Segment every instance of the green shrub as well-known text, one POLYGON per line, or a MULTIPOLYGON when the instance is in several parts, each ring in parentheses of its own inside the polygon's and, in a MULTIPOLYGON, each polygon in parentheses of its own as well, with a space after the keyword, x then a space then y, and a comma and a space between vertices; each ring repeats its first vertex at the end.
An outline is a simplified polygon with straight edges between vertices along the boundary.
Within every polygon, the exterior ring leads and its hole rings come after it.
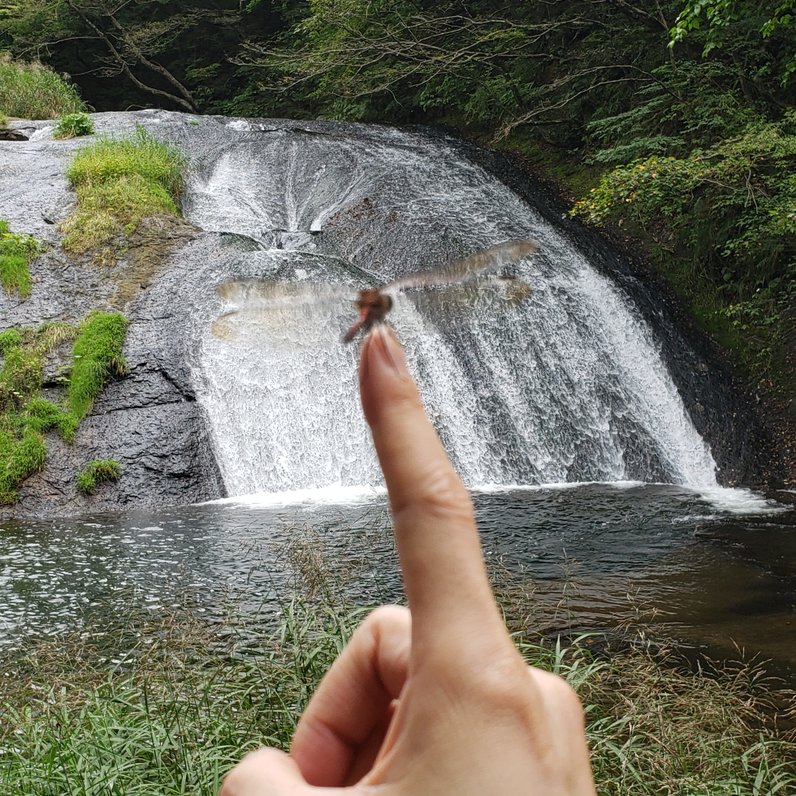
POLYGON ((94 133, 94 125, 92 119, 85 112, 66 114, 60 117, 52 136, 57 139, 71 138, 89 135, 94 133))
POLYGON ((796 158, 796 113, 789 111, 779 123, 757 122, 746 127, 743 134, 681 157, 653 156, 614 168, 575 206, 574 213, 593 223, 613 222, 626 225, 633 234, 653 240, 661 254, 657 260, 674 286, 705 326, 726 346, 733 348, 757 379, 766 380, 774 370, 780 372, 780 390, 791 390, 786 359, 787 312, 796 298, 796 187, 792 164, 796 158))
POLYGON ((79 491, 86 495, 92 495, 100 484, 105 482, 118 480, 122 468, 117 460, 93 460, 87 464, 85 468, 77 475, 77 486, 79 491))
POLYGON ((85 106, 75 87, 49 68, 39 63, 12 62, 8 57, 0 56, 0 107, 8 116, 35 119, 46 119, 55 118, 62 114, 76 113, 84 110, 85 106))
POLYGON ((8 124, 9 120, 9 119, 4 113, 0 112, 0 129, 6 128, 8 124))
POLYGON ((31 236, 21 233, 11 233, 7 222, 0 218, 0 284, 5 292, 10 295, 15 293, 22 298, 29 296, 31 287, 30 280, 29 265, 40 250, 40 244, 31 236))
POLYGON ((130 234, 135 231, 142 218, 156 214, 179 215, 177 204, 183 185, 184 158, 176 149, 158 141, 139 126, 134 136, 120 139, 101 137, 77 153, 68 168, 67 175, 77 194, 78 209, 61 227, 64 237, 63 245, 66 250, 78 253, 96 249, 108 243, 120 233, 130 234))
POLYGON ((81 325, 73 347, 73 362, 68 391, 67 401, 68 409, 78 422, 89 412, 95 399, 108 379, 114 376, 126 375, 126 365, 121 353, 125 337, 127 322, 123 315, 116 313, 94 312, 81 325))

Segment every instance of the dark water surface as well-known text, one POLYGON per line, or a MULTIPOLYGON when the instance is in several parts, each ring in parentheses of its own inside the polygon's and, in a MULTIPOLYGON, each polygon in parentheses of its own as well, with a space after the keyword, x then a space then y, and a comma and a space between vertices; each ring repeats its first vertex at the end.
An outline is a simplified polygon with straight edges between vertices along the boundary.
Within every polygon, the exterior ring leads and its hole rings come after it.
MULTIPOLYGON (((734 645, 773 660, 776 669, 796 677, 796 512, 742 492, 723 490, 704 496, 673 486, 632 484, 588 485, 479 492, 475 499, 486 557, 507 583, 532 583, 538 606, 536 621, 547 628, 606 629, 624 620, 658 623, 669 636, 720 655, 738 656, 734 645)), ((309 569, 325 568, 332 584, 363 605, 392 600, 400 596, 400 579, 383 493, 308 493, 306 502, 280 503, 273 498, 254 498, 148 512, 0 524, 0 648, 13 648, 19 641, 77 631, 91 633, 128 616, 154 615, 191 605, 212 620, 234 609, 258 623, 271 624, 290 590, 310 588, 313 574, 295 562, 314 552, 309 569)))

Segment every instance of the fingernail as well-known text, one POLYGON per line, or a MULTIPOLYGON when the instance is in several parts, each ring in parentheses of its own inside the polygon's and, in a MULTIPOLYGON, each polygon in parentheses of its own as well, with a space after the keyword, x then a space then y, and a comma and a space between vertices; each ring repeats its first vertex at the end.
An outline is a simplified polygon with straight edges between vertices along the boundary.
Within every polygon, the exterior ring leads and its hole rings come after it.
POLYGON ((375 358, 374 365, 387 365, 397 375, 401 377, 409 377, 409 372, 404 351, 392 330, 386 324, 380 324, 371 331, 371 356, 375 358))

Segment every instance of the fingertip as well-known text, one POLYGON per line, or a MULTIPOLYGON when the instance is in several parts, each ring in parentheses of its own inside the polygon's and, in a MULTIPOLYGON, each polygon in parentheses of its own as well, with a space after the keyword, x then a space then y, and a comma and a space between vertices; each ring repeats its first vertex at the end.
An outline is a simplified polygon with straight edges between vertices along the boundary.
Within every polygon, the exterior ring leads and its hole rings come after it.
POLYGON ((405 398, 409 395, 416 394, 416 388, 408 369, 405 353, 400 343, 392 330, 384 324, 379 324, 371 330, 365 339, 361 351, 359 376, 361 397, 366 419, 371 426, 375 424, 380 408, 397 398, 405 398))

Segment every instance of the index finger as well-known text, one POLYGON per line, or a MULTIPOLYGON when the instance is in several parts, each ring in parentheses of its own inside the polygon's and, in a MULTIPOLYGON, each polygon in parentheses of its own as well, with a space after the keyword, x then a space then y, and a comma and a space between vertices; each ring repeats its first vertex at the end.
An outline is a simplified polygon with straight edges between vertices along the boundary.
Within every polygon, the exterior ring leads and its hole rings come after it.
POLYGON ((450 463, 439 438, 424 411, 418 390, 408 371, 403 350, 393 334, 385 325, 378 325, 363 343, 360 365, 360 389, 364 412, 370 427, 391 503, 397 547, 402 567, 405 589, 413 619, 413 655, 427 649, 448 649, 453 656, 465 649, 471 654, 476 640, 493 646, 498 638, 506 640, 506 633, 489 585, 469 494, 450 463))

